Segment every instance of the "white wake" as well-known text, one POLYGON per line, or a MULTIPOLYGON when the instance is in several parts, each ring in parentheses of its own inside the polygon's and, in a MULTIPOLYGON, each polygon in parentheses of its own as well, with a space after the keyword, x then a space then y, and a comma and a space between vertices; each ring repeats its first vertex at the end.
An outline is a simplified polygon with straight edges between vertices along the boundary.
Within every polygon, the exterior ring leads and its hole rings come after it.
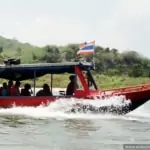
POLYGON ((130 100, 126 100, 124 96, 112 96, 114 97, 107 98, 104 100, 99 99, 91 100, 77 99, 73 98, 69 99, 59 99, 45 107, 44 106, 34 107, 16 107, 5 109, 0 109, 0 116, 8 116, 12 115, 36 118, 37 119, 44 119, 53 118, 61 120, 68 119, 117 119, 134 120, 138 120, 144 117, 146 117, 150 118, 150 111, 145 112, 145 109, 144 108, 140 108, 140 109, 123 116, 114 115, 110 114, 105 114, 81 113, 65 113, 73 107, 78 103, 85 104, 90 104, 90 105, 99 107, 102 106, 111 106, 111 105, 119 107, 120 106, 124 105, 128 105, 130 102, 130 100), (147 114, 145 116, 144 112, 145 113, 147 114))

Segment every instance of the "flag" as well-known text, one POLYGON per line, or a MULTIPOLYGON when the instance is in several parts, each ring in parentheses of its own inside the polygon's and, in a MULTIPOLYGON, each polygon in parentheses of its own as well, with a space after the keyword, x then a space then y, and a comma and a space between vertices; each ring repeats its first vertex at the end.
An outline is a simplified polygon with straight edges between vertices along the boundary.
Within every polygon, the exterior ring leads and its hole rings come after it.
POLYGON ((95 41, 90 41, 92 42, 85 43, 80 45, 80 48, 78 52, 77 50, 77 55, 87 55, 95 53, 94 52, 95 41))

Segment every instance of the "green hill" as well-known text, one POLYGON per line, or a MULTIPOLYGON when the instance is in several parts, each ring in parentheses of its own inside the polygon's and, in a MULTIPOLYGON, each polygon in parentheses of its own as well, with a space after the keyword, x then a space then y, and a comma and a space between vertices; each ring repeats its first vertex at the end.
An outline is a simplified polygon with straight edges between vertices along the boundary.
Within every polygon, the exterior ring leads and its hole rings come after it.
POLYGON ((38 56, 42 55, 42 49, 38 47, 32 45, 28 43, 22 43, 15 39, 8 39, 1 36, 0 37, 0 47, 2 48, 2 52, 1 55, 3 58, 8 57, 20 57, 22 62, 25 63, 32 63, 33 61, 32 54, 34 53, 38 54, 36 55, 38 56))
MULTIPOLYGON (((87 61, 91 61, 92 60, 92 56, 82 56, 82 58, 76 56, 76 52, 77 52, 79 48, 79 44, 69 44, 65 46, 48 45, 44 47, 39 48, 41 47, 34 46, 28 43, 22 43, 18 41, 15 39, 8 39, 1 36, 0 37, 0 62, 2 62, 4 58, 9 57, 18 57, 21 59, 21 63, 25 63, 46 62, 55 62, 74 61, 78 61, 79 59, 83 59, 87 61)), ((150 59, 144 57, 135 51, 125 51, 121 53, 119 50, 115 49, 105 48, 98 45, 96 45, 95 48, 95 59, 96 73, 100 73, 106 75, 126 75, 136 77, 145 76, 149 77, 150 75, 150 59)))

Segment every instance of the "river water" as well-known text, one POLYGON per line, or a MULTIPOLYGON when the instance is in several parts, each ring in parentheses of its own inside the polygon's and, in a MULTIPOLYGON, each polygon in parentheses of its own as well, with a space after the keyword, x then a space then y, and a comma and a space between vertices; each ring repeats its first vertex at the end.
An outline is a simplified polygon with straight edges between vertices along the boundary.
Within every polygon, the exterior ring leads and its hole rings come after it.
MULTIPOLYGON (((136 110, 126 115, 122 116, 113 115, 109 114, 96 114, 86 113, 88 114, 80 113, 75 114, 71 113, 66 113, 66 111, 71 104, 75 103, 75 99, 70 99, 69 102, 64 99, 62 99, 46 107, 40 106, 36 108, 30 107, 16 107, 8 109, 0 109, 0 150, 105 150, 123 150, 123 144, 140 143, 140 144, 145 143, 150 144, 150 102, 148 102, 136 110)), ((109 103, 113 102, 111 98, 108 102, 109 103)), ((99 105, 99 103, 104 103, 101 101, 96 104, 99 105)), ((114 101, 120 102, 114 98, 114 101)))

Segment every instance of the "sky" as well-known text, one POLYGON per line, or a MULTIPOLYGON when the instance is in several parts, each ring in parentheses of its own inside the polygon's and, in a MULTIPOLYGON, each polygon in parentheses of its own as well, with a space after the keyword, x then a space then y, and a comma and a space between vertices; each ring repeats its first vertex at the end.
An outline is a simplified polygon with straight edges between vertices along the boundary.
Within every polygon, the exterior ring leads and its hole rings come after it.
POLYGON ((150 58, 150 0, 0 0, 0 35, 9 38, 15 38, 22 42, 27 42, 39 46, 43 46, 49 44, 65 45, 71 43, 82 43, 82 42, 95 40, 96 44, 105 47, 115 48, 121 50, 119 51, 132 50, 137 51, 143 55, 150 58))

